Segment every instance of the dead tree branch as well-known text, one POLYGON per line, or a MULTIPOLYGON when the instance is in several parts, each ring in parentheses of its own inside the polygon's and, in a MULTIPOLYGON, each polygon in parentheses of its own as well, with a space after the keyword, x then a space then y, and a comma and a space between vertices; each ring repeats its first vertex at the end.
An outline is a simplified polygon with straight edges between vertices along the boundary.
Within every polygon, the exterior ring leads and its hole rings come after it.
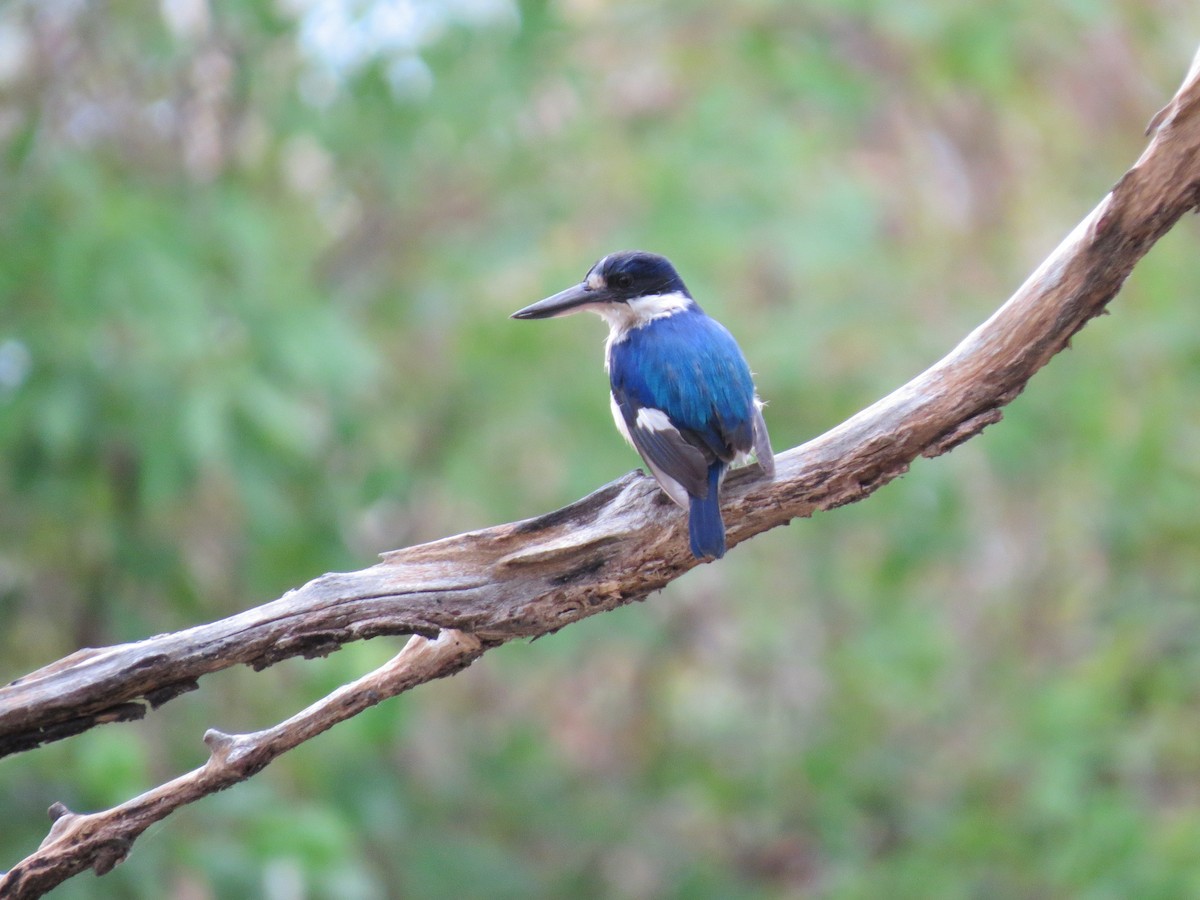
POLYGON ((71 812, 59 802, 49 808, 54 824, 37 851, 0 879, 0 895, 7 897, 40 897, 67 878, 89 867, 104 875, 125 858, 138 835, 179 807, 229 787, 256 774, 278 756, 344 720, 415 685, 451 674, 466 666, 483 652, 477 638, 447 629, 435 641, 414 635, 402 651, 385 665, 333 693, 274 727, 250 734, 230 735, 211 729, 203 736, 211 754, 204 765, 106 811, 83 815, 71 812))
MULTIPOLYGON (((132 719, 193 687, 206 674, 241 663, 261 668, 287 657, 324 655, 351 641, 386 634, 418 634, 393 662, 273 728, 236 738, 209 731, 210 760, 200 768, 106 812, 79 816, 54 806, 55 825, 41 847, 0 878, 0 897, 36 897, 89 866, 103 873, 122 859, 140 832, 178 807, 250 776, 284 751, 388 696, 463 668, 491 647, 516 638, 546 634, 584 617, 644 598, 693 567, 683 516, 648 477, 631 474, 556 512, 385 554, 383 562, 359 572, 324 575, 270 603, 214 623, 118 646, 80 651, 0 689, 0 755, 22 751, 108 722, 132 719)), ((1151 123, 1151 141, 1139 160, 1011 298, 936 365, 836 428, 777 457, 777 478, 765 482, 756 469, 742 470, 728 479, 724 509, 730 546, 793 519, 860 500, 904 472, 916 457, 940 455, 1001 419, 1001 408, 1022 391, 1029 379, 1115 296, 1133 267, 1159 238, 1200 201, 1200 54, 1177 94, 1151 123)))

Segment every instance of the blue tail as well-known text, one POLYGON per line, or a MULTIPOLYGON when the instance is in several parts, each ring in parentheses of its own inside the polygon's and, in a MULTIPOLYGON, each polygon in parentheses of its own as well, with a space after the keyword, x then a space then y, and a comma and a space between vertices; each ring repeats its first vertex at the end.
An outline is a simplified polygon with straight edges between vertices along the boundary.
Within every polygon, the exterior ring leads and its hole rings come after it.
POLYGON ((719 487, 725 466, 724 462, 717 460, 710 465, 708 471, 708 492, 705 498, 690 497, 689 533, 691 553, 698 559, 723 557, 726 549, 725 538, 725 530, 720 510, 719 487))

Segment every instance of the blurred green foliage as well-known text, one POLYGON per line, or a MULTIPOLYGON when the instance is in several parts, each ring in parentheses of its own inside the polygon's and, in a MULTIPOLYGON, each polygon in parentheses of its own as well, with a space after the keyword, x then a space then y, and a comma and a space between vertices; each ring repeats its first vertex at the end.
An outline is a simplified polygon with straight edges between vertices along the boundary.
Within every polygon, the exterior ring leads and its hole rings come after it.
MULTIPOLYGON (((1006 297, 1138 156, 1144 124, 1180 81, 1200 32, 1196 9, 1173 1, 952 3, 947 0, 635 4, 485 0, 97 3, 19 0, 0 10, 0 678, 13 678, 75 650, 185 627, 266 601, 324 571, 366 566, 379 551, 556 508, 637 465, 610 425, 597 321, 510 323, 505 314, 577 279, 600 254, 632 245, 669 254, 703 304, 732 328, 755 368, 778 450, 829 428, 933 362, 1006 297)), ((1200 330, 1190 326, 1200 269, 1191 220, 1154 248, 1105 319, 1090 324, 985 434, 858 504, 762 536, 654 598, 531 644, 501 648, 466 673, 384 705, 302 747, 258 777, 154 827, 113 874, 72 880, 55 896, 338 898, 477 896, 770 897, 1200 896, 1200 424, 1200 330)), ((319 661, 221 673, 141 723, 107 727, 0 763, 0 868, 35 848, 55 799, 81 811, 113 804, 203 761, 203 728, 252 729, 273 723, 391 655, 398 642, 373 640, 319 661)))

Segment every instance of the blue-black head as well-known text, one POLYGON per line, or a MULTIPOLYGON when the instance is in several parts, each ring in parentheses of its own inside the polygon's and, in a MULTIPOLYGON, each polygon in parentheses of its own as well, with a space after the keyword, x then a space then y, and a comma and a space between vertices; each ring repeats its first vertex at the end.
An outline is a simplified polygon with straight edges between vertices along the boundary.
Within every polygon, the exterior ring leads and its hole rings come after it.
POLYGON ((554 295, 522 309, 511 316, 517 319, 536 319, 564 315, 586 309, 602 312, 604 308, 616 304, 625 304, 647 297, 673 297, 686 298, 689 303, 691 296, 672 264, 663 256, 642 251, 621 251, 604 257, 593 265, 582 282, 554 295))

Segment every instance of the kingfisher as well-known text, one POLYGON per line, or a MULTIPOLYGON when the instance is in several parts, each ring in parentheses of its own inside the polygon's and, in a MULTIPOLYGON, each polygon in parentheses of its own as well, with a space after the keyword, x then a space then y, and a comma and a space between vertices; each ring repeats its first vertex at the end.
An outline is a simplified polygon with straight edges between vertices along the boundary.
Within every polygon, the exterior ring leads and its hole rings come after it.
POLYGON ((729 466, 746 462, 752 453, 768 478, 774 475, 773 453, 750 369, 735 339, 726 328, 703 312, 670 262, 664 256, 642 251, 622 251, 605 256, 593 265, 582 282, 511 314, 514 319, 552 318, 586 310, 596 313, 610 326, 605 348, 605 366, 610 379, 612 416, 620 433, 636 449, 665 493, 689 514, 689 546, 696 559, 721 558, 726 551, 725 528, 720 509, 720 489, 729 466))

